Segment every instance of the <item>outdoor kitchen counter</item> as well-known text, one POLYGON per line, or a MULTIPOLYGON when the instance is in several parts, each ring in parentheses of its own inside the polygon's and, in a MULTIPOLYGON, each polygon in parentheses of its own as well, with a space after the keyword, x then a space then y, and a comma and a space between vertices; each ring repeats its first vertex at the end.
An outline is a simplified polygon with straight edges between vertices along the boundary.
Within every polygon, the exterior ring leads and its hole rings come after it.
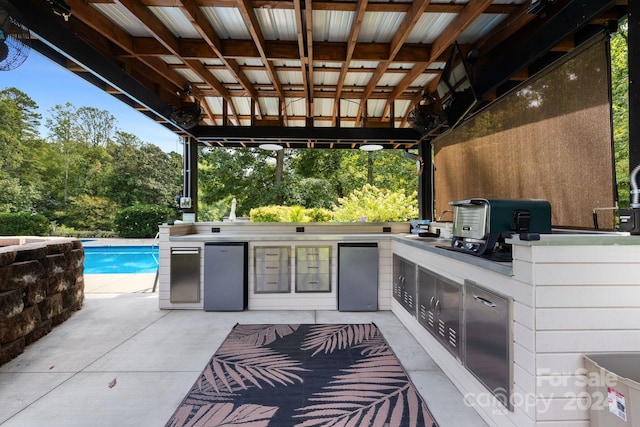
MULTIPOLYGON (((513 405, 513 410, 507 409, 479 382, 466 365, 464 349, 460 358, 456 357, 418 321, 417 317, 394 299, 391 304, 393 312, 460 390, 466 399, 491 426, 519 427, 561 425, 589 427, 589 409, 608 411, 607 396, 588 394, 586 386, 591 380, 585 377, 584 355, 596 353, 619 353, 640 352, 640 236, 631 236, 620 233, 587 234, 579 233, 544 234, 539 241, 521 241, 518 236, 510 240, 513 258, 508 275, 483 262, 462 262, 438 247, 439 243, 407 238, 393 238, 392 253, 459 285, 464 295, 469 297, 470 281, 509 300, 511 308, 508 324, 511 335, 510 343, 511 353, 512 389, 505 392, 513 405)), ((462 330, 461 342, 482 337, 467 336, 468 324, 462 330)), ((464 306, 461 310, 464 322, 469 322, 464 306)))

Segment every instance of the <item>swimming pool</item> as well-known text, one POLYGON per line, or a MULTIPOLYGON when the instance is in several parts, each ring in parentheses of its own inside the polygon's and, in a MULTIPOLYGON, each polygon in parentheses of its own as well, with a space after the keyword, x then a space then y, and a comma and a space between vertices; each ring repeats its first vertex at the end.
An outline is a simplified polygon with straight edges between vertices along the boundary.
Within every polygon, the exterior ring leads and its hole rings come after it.
POLYGON ((156 273, 158 265, 158 247, 146 246, 91 246, 83 248, 85 252, 84 271, 85 274, 120 274, 143 273, 156 273))

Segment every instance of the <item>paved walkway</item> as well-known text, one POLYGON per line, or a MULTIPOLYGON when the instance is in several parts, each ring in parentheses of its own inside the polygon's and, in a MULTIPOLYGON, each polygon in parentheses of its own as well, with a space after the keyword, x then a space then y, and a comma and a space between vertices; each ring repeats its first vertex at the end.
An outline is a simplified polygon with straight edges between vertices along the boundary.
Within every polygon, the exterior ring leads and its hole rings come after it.
POLYGON ((83 308, 49 334, 31 345, 19 357, 0 367, 0 426, 5 427, 130 427, 163 426, 195 381, 211 356, 236 323, 352 323, 375 322, 394 350, 441 427, 482 427, 487 426, 473 409, 466 406, 460 393, 391 312, 355 313, 312 311, 281 311, 207 312, 196 310, 159 310, 157 293, 150 293, 156 274, 135 274, 131 275, 85 275, 86 297, 83 308))

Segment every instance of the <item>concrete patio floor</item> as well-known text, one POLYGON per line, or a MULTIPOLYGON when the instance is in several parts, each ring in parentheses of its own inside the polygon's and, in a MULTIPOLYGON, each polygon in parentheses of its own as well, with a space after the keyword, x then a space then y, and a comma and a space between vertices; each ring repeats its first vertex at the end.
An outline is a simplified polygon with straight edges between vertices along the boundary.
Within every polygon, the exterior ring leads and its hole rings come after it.
POLYGON ((465 405, 462 395, 391 312, 353 313, 318 311, 252 311, 223 313, 186 310, 158 310, 158 294, 151 292, 156 274, 127 274, 123 275, 85 275, 86 296, 83 308, 49 334, 28 347, 22 355, 0 367, 0 425, 4 427, 37 427, 163 426, 189 390, 212 355, 236 323, 358 323, 375 322, 397 355, 441 427, 471 427, 487 426, 473 409, 465 405))

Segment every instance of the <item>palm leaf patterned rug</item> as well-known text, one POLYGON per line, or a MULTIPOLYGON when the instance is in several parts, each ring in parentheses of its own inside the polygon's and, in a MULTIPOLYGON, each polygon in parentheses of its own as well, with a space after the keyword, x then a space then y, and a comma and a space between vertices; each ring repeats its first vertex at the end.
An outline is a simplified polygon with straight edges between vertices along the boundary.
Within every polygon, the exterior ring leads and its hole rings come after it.
POLYGON ((211 359, 187 395, 167 423, 165 427, 240 426, 263 427, 320 427, 324 426, 437 427, 435 420, 398 360, 375 324, 270 324, 266 325, 236 325, 211 359))

